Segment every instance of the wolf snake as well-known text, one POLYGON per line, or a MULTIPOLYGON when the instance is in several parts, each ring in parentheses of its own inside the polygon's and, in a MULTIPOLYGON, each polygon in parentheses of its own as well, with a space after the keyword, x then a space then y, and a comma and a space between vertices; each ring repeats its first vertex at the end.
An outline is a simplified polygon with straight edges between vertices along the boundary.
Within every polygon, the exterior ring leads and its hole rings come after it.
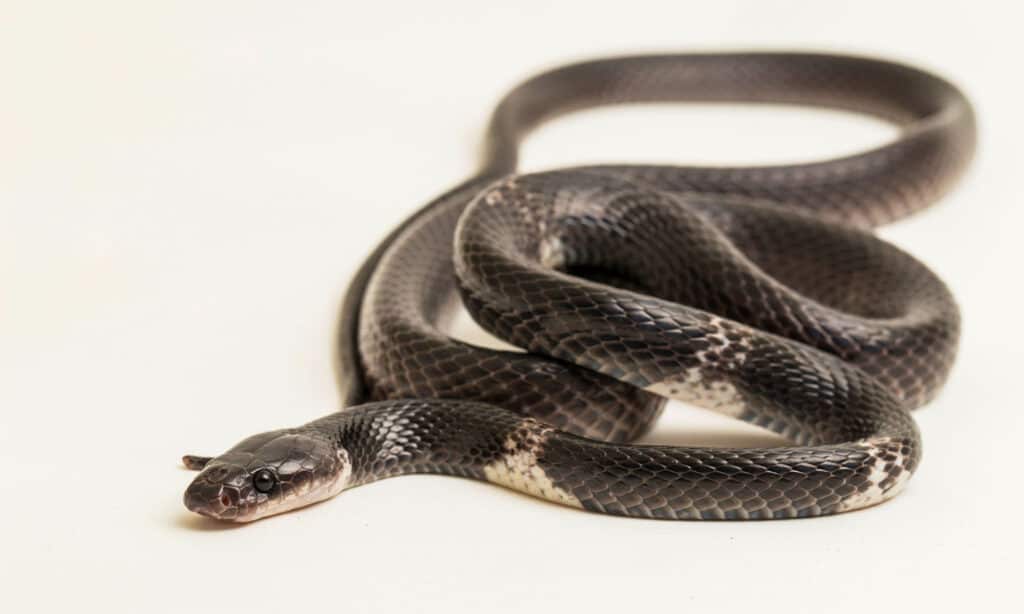
POLYGON ((871 233, 873 227, 905 217, 933 203, 951 187, 971 158, 975 141, 974 111, 958 89, 939 77, 904 65, 866 58, 802 53, 734 53, 622 57, 572 64, 535 76, 511 91, 492 113, 482 166, 472 178, 421 208, 388 236, 357 272, 343 305, 338 354, 348 408, 307 424, 254 435, 218 457, 186 456, 186 466, 202 470, 184 494, 187 508, 213 518, 247 521, 321 501, 355 485, 409 473, 440 473, 484 480, 578 508, 627 516, 680 519, 762 519, 816 516, 861 508, 886 500, 901 490, 920 462, 921 438, 909 411, 934 398, 955 359, 959 312, 945 285, 920 262, 871 233), (518 143, 533 127, 559 114, 588 107, 637 102, 731 102, 809 105, 854 111, 884 119, 900 128, 896 139, 862 153, 819 162, 759 167, 594 166, 516 175, 518 143), (651 426, 668 397, 700 405, 779 433, 794 445, 776 448, 699 448, 632 444, 651 426), (497 351, 453 339, 446 331, 460 299, 480 326, 524 351, 497 351))

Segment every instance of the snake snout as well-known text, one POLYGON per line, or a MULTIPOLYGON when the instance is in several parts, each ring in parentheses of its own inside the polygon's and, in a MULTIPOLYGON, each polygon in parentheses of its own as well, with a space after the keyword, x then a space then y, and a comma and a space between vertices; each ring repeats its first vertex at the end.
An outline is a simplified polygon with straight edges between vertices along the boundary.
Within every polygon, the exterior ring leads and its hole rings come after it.
POLYGON ((184 504, 186 508, 193 512, 213 518, 229 520, 234 518, 238 513, 241 496, 237 489, 220 484, 197 481, 190 485, 184 494, 184 504))

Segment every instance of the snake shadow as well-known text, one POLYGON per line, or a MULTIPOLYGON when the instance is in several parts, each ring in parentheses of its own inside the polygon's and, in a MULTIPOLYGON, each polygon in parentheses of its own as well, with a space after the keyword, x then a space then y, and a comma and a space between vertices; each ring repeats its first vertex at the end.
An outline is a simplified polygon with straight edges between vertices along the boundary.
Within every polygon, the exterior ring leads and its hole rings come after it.
POLYGON ((244 523, 236 523, 221 521, 206 517, 186 511, 182 511, 175 515, 171 520, 171 525, 179 529, 202 532, 220 532, 236 530, 244 526, 244 523))

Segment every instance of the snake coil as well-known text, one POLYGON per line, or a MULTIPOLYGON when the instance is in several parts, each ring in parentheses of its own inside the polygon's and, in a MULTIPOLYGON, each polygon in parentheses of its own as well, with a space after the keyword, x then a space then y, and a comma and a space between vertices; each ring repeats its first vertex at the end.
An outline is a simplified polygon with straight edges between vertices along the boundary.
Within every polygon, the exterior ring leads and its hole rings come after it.
POLYGON ((356 274, 343 305, 338 356, 347 409, 305 425, 251 436, 218 458, 186 457, 186 464, 202 470, 184 496, 187 508, 215 518, 247 521, 326 499, 352 486, 407 473, 441 473, 485 480, 577 508, 628 516, 681 519, 767 519, 823 515, 869 506, 898 494, 919 464, 922 443, 909 411, 934 397, 953 364, 959 332, 958 309, 944 284, 924 265, 869 231, 928 206, 949 189, 972 157, 975 139, 974 115, 967 99, 950 83, 912 67, 871 59, 820 54, 740 53, 628 57, 591 61, 555 69, 526 81, 502 99, 490 122, 484 164, 474 177, 423 207, 387 237, 356 274), (606 104, 685 101, 798 104, 852 110, 897 124, 899 137, 870 151, 822 162, 760 167, 594 166, 515 175, 518 143, 534 126, 564 112, 606 104), (632 445, 660 413, 667 397, 698 404, 776 432, 794 442, 792 447, 735 449, 632 445), (488 350, 452 338, 445 331, 460 299, 480 326, 525 352, 488 350))

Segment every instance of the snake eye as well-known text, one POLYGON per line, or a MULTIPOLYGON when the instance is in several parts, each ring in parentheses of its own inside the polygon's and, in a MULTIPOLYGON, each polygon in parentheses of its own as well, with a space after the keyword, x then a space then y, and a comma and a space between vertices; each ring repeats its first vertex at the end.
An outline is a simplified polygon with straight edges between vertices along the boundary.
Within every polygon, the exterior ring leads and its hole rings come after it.
POLYGON ((271 491, 277 483, 277 478, 274 473, 267 469, 262 469, 255 472, 252 476, 252 482, 255 489, 256 490, 261 493, 267 493, 271 491))

